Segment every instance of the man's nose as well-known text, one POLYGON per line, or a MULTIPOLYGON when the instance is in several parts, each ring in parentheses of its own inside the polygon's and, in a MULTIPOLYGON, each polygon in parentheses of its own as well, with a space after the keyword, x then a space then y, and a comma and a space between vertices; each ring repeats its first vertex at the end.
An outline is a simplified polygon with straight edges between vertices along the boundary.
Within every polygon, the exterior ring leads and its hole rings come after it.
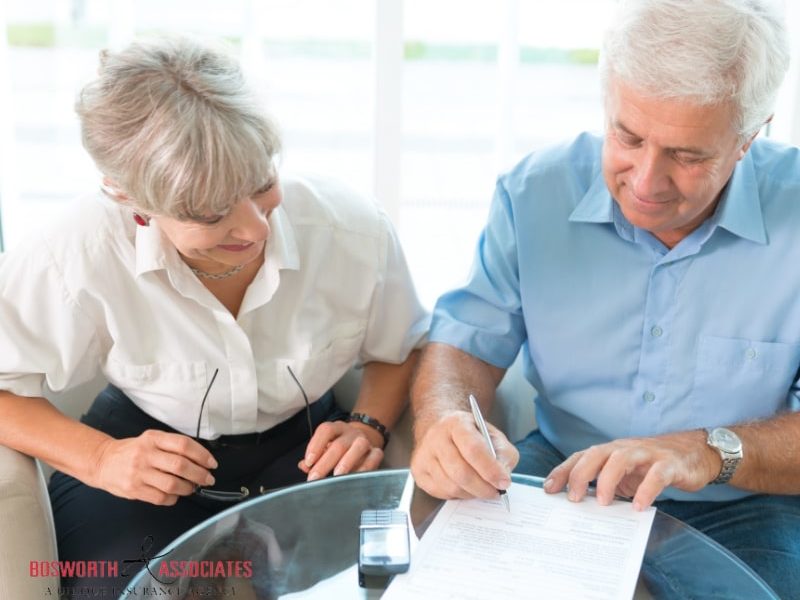
POLYGON ((633 185, 633 190, 637 197, 646 200, 657 199, 659 195, 669 191, 671 184, 671 176, 669 170, 668 159, 655 149, 646 149, 634 166, 633 185))

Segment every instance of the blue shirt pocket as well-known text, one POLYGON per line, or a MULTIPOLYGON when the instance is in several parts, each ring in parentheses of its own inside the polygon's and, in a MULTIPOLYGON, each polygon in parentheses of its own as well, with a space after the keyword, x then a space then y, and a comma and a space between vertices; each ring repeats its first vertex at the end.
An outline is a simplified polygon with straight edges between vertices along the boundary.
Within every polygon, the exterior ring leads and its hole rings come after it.
POLYGON ((786 407, 788 394, 797 376, 800 363, 800 344, 793 343, 769 342, 714 336, 701 336, 698 345, 695 378, 691 396, 695 405, 695 418, 708 425, 726 425, 750 419, 767 417, 786 407))

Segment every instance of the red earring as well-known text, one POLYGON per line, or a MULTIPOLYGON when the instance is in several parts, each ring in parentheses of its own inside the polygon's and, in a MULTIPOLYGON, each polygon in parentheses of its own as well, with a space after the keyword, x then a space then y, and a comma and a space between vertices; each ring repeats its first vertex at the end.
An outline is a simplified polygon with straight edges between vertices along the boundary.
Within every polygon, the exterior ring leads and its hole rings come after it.
POLYGON ((148 219, 137 213, 134 213, 133 216, 134 220, 139 226, 143 226, 144 227, 149 226, 149 219, 148 219))

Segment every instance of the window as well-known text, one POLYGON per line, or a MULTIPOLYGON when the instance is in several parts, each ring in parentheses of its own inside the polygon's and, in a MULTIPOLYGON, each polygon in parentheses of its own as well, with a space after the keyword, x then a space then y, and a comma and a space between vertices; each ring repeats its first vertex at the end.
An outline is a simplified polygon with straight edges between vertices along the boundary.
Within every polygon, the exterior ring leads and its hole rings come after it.
MULTIPOLYGON (((137 35, 165 30, 226 39, 238 49, 247 73, 263 92, 267 108, 284 133, 283 170, 327 173, 366 193, 377 196, 396 224, 423 301, 430 307, 438 295, 465 279, 477 237, 487 215, 496 177, 532 150, 587 130, 602 130, 602 109, 595 63, 603 29, 615 0, 365 0, 127 0, 22 0, 0 3, 0 24, 7 33, 0 43, 0 197, 6 246, 11 248, 48 213, 59 209, 71 198, 96 189, 100 177, 80 144, 77 120, 72 109, 76 93, 95 70, 100 47, 120 47, 137 35)), ((769 135, 800 144, 800 61, 795 57, 769 135)), ((787 22, 795 29, 790 39, 800 40, 800 0, 786 0, 787 22)))

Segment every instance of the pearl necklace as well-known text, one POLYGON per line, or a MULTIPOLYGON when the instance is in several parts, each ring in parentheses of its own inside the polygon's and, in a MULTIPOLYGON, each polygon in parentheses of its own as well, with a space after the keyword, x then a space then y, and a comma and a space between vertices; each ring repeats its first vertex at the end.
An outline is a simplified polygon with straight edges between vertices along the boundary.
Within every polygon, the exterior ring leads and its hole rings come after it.
POLYGON ((227 271, 220 273, 209 273, 201 270, 194 267, 190 267, 191 271, 197 276, 202 278, 214 280, 218 280, 225 279, 234 275, 239 272, 243 269, 245 265, 240 265, 234 267, 227 271))

